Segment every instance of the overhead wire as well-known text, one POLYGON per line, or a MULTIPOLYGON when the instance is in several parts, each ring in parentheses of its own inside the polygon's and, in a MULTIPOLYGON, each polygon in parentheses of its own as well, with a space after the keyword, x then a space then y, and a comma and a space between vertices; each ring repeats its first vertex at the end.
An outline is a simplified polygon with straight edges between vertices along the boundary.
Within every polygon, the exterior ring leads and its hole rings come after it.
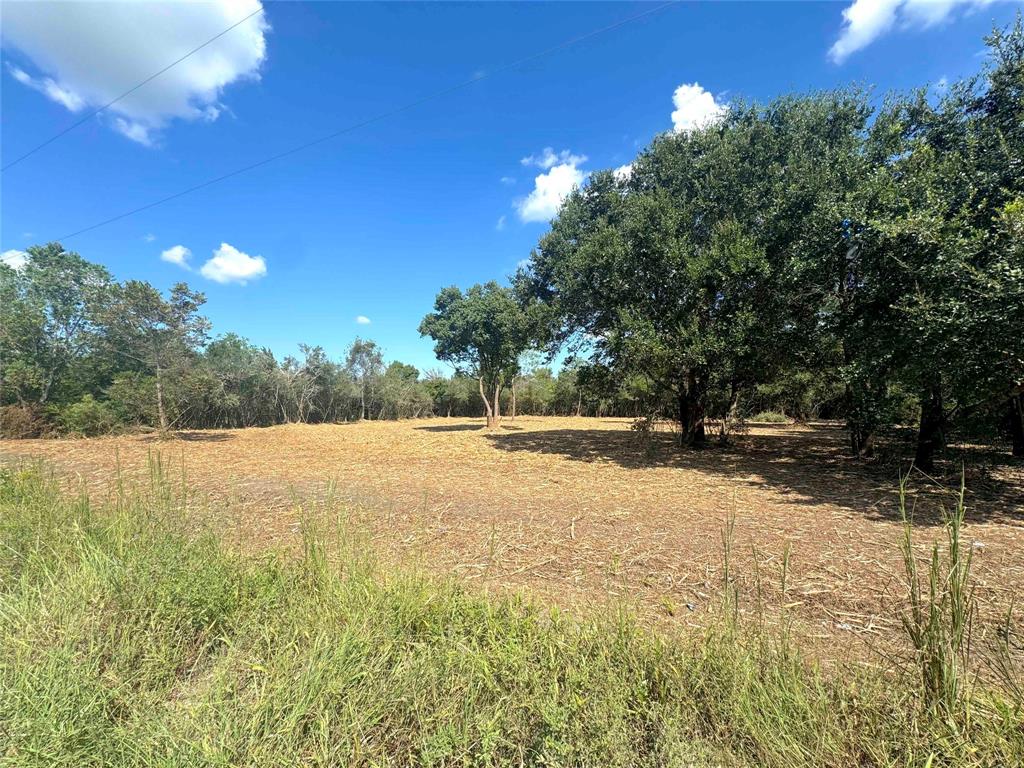
POLYGON ((0 171, 6 171, 90 120, 99 114, 149 83, 258 14, 263 13, 264 9, 262 6, 196 47, 158 71, 102 106, 89 112, 80 119, 52 136, 48 139, 0 168, 0 171))
POLYGON ((481 72, 466 80, 349 125, 317 138, 206 180, 159 199, 59 237, 61 242, 153 208, 331 140, 374 123, 384 120, 460 90, 481 81, 547 56, 596 36, 609 32, 678 4, 681 0, 671 0, 608 25, 575 37, 543 50, 488 71, 481 72))

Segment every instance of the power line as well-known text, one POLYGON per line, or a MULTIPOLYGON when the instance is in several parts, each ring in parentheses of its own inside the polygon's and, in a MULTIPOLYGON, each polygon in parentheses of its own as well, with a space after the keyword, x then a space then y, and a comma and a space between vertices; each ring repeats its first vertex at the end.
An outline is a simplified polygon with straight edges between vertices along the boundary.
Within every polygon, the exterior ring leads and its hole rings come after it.
POLYGON ((264 11, 262 6, 168 65, 102 106, 89 113, 66 128, 1 168, 0 171, 5 171, 47 146, 139 89, 234 29, 258 14, 264 11))
POLYGON ((681 0, 670 1, 591 32, 581 35, 539 52, 517 60, 488 72, 484 72, 462 82, 387 111, 378 114, 315 139, 213 178, 207 180, 168 196, 60 237, 60 242, 77 236, 171 201, 283 158, 292 155, 366 126, 412 109, 430 101, 450 94, 483 80, 551 54, 601 34, 612 31, 632 22, 651 15, 677 4, 681 0))

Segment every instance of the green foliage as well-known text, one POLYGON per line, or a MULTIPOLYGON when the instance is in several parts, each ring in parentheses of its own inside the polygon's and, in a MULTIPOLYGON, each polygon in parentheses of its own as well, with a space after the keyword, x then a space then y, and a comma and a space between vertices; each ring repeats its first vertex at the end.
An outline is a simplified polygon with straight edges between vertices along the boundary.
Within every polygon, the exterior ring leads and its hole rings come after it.
POLYGON ((518 373, 520 355, 530 346, 532 330, 529 317, 517 301, 511 290, 491 281, 484 285, 473 285, 464 293, 456 286, 445 288, 436 297, 433 312, 425 316, 419 327, 420 335, 431 337, 435 342, 434 352, 438 359, 451 363, 458 372, 477 378, 489 425, 500 415, 501 388, 518 373))
POLYGON ((97 321, 111 286, 109 273, 102 267, 85 261, 77 253, 65 251, 58 242, 42 246, 32 246, 27 249, 28 260, 19 271, 0 264, 0 391, 21 403, 47 404, 65 381, 65 375, 74 360, 88 354, 94 344, 97 321))
POLYGON ((0 469, 0 639, 0 730, 6 762, 18 766, 375 765, 721 765, 761 767, 879 765, 973 767, 1019 764, 1024 752, 1021 714, 993 691, 977 687, 946 717, 918 707, 913 681, 844 666, 825 674, 770 634, 748 636, 737 624, 683 636, 653 634, 622 615, 604 619, 574 619, 515 598, 475 595, 456 585, 380 568, 351 545, 358 532, 310 521, 303 556, 245 558, 224 549, 184 514, 194 500, 176 494, 156 466, 152 488, 123 487, 109 509, 84 498, 61 498, 56 483, 35 469, 0 469))
POLYGON ((906 478, 902 478, 900 485, 900 509, 904 526, 904 536, 901 549, 904 563, 909 609, 901 613, 900 619, 915 652, 926 706, 942 710, 946 716, 953 716, 961 710, 969 694, 972 632, 976 610, 971 572, 972 548, 961 541, 961 531, 965 517, 964 486, 962 482, 954 511, 943 514, 947 543, 944 556, 940 556, 939 544, 933 543, 926 578, 920 576, 912 535, 912 522, 906 506, 906 478))
POLYGON ((57 419, 63 430, 69 433, 82 436, 94 436, 106 434, 112 431, 119 422, 115 412, 109 404, 94 399, 92 395, 86 394, 79 401, 62 407, 59 411, 57 419))
POLYGON ((910 419, 919 421, 917 464, 927 469, 950 427, 986 418, 991 430, 1009 399, 1015 451, 1024 455, 1024 428, 1017 405, 1024 382, 1024 218, 1024 23, 990 35, 988 66, 933 104, 924 91, 890 98, 874 111, 866 93, 850 90, 778 98, 765 105, 734 103, 720 122, 701 129, 659 136, 634 162, 628 180, 603 171, 570 195, 515 283, 523 299, 549 307, 545 336, 554 348, 567 340, 618 383, 639 375, 652 386, 651 412, 675 412, 687 442, 701 443, 707 414, 726 424, 737 411, 781 407, 803 418, 819 411, 847 417, 854 452, 867 455, 878 430, 910 419))
POLYGON ((822 229, 848 188, 849 167, 855 165, 856 137, 870 114, 863 95, 841 92, 810 97, 781 99, 764 108, 736 104, 722 124, 697 131, 661 136, 635 162, 628 182, 609 173, 594 174, 588 186, 570 196, 533 256, 528 273, 519 276, 520 288, 535 299, 553 305, 561 325, 550 334, 555 343, 576 335, 590 345, 591 359, 619 376, 642 375, 665 394, 689 442, 703 441, 705 413, 714 398, 721 405, 716 416, 725 417, 741 391, 769 380, 787 363, 796 364, 800 351, 809 349, 816 309, 800 277, 810 271, 805 262, 812 246, 832 240, 822 229))
POLYGON ((778 424, 787 423, 791 420, 784 414, 774 411, 762 411, 750 416, 750 421, 755 422, 778 424))

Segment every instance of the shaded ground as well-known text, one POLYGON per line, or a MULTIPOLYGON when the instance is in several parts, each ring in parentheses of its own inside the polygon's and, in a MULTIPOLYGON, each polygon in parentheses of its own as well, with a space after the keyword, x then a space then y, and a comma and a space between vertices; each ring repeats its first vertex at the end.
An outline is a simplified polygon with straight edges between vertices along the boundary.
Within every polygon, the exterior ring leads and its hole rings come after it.
MULTIPOLYGON (((844 431, 832 425, 756 427, 727 447, 678 453, 670 433, 657 432, 645 440, 629 430, 628 420, 524 417, 490 432, 471 420, 445 419, 182 433, 170 442, 144 436, 58 441, 0 441, 3 457, 42 456, 97 487, 107 487, 119 468, 129 477, 145 475, 148 457, 156 451, 215 501, 233 501, 223 521, 224 534, 248 548, 293 542, 308 501, 332 494, 357 510, 386 556, 487 585, 530 589, 570 607, 609 597, 637 602, 641 611, 669 622, 698 623, 722 584, 722 530, 729 515, 736 516, 733 555, 743 602, 749 608, 755 599, 755 558, 765 601, 775 609, 785 606, 818 637, 882 638, 895 627, 889 606, 900 576, 895 466, 871 468, 844 456, 844 431), (781 587, 783 554, 790 551, 790 570, 784 595, 781 587)), ((984 612, 995 617, 1024 582, 1024 468, 997 453, 968 450, 969 514, 965 534, 972 543, 984 612)), ((920 477, 914 484, 921 547, 943 534, 936 526, 938 502, 949 493, 920 477)))

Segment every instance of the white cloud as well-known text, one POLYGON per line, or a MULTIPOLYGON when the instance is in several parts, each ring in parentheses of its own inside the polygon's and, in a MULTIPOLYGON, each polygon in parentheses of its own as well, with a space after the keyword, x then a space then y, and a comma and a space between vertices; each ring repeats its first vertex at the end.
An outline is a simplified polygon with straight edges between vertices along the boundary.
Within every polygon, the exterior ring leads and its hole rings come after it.
POLYGON ((568 150, 564 150, 559 153, 555 153, 551 147, 545 147, 539 155, 532 155, 522 158, 520 162, 525 166, 535 166, 546 170, 560 164, 576 165, 580 165, 586 162, 588 158, 584 155, 574 155, 568 150))
POLYGON ((146 242, 153 242, 157 239, 155 235, 151 233, 149 233, 143 236, 143 240, 146 242))
POLYGON ((265 261, 262 256, 251 256, 226 243, 222 243, 220 247, 214 251, 214 256, 201 266, 200 273, 205 277, 220 283, 230 283, 235 282, 244 285, 250 280, 262 277, 267 273, 265 261))
POLYGON ((988 4, 992 0, 854 0, 843 12, 843 27, 828 56, 836 63, 842 63, 848 56, 862 49, 897 26, 902 29, 927 28, 943 22, 956 12, 958 8, 964 8, 967 12, 988 4))
POLYGON ((45 95, 54 101, 62 105, 72 112, 78 112, 85 106, 85 102, 75 93, 60 86, 52 78, 37 78, 33 77, 23 70, 8 63, 8 69, 15 80, 45 95))
POLYGON ((117 116, 112 123, 115 130, 130 139, 145 146, 153 146, 154 141, 151 129, 142 123, 126 120, 117 116))
POLYGON ((578 166, 587 160, 587 156, 571 154, 567 149, 556 155, 550 148, 546 148, 540 156, 530 156, 520 161, 525 165, 534 165, 547 170, 534 179, 534 188, 528 196, 515 202, 515 207, 522 221, 527 222, 547 222, 557 214, 563 201, 576 187, 580 187, 588 174, 582 170, 578 166))
POLYGON ((176 245, 163 251, 160 256, 162 260, 187 269, 191 268, 187 260, 191 257, 191 250, 182 245, 176 245))
POLYGON ((713 95, 696 82, 691 84, 683 84, 677 87, 673 94, 673 104, 675 108, 671 115, 675 132, 683 132, 700 129, 716 122, 725 114, 726 108, 723 104, 718 103, 713 95))
POLYGON ((15 270, 19 270, 24 267, 28 260, 28 253, 19 250, 11 249, 0 253, 0 262, 15 270))
POLYGON ((496 231, 501 231, 505 229, 507 217, 505 215, 501 215, 497 221, 496 226, 496 231))
MULTIPOLYGON (((4 3, 3 47, 17 48, 39 73, 33 74, 12 65, 7 67, 14 78, 74 112, 102 106, 246 16, 258 6, 249 0, 214 0, 210 2, 144 2, 4 3)), ((225 87, 241 79, 257 79, 266 54, 266 14, 257 14, 110 107, 112 128, 136 142, 153 144, 159 131, 174 119, 213 120, 223 111, 219 101, 225 87)))
POLYGON ((355 318, 355 322, 360 325, 367 325, 371 324, 371 320, 367 317, 362 315, 360 315, 355 318))
POLYGON ((503 176, 500 180, 503 185, 511 186, 515 184, 516 180, 514 177, 507 176, 503 176))
POLYGON ((613 174, 618 181, 623 182, 628 180, 631 176, 633 168, 632 164, 627 164, 618 167, 613 170, 613 174))

